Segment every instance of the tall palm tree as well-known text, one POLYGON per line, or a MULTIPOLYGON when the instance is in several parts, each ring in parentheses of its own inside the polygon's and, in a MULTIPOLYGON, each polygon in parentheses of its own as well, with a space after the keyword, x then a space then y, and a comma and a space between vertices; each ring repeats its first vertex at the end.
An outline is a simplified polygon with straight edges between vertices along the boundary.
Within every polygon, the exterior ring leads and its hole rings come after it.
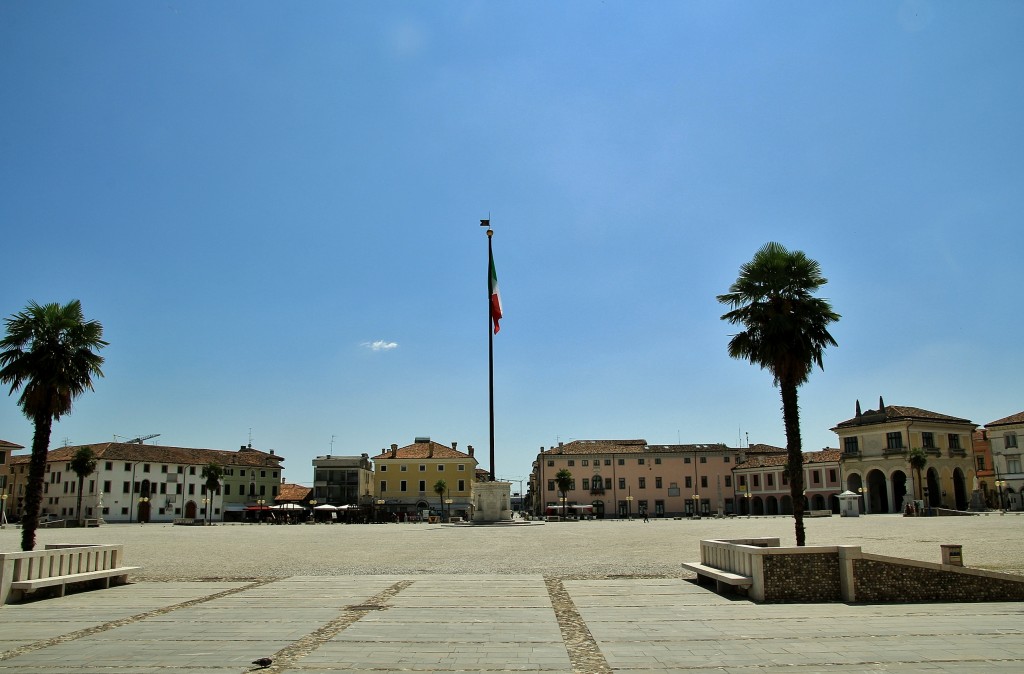
POLYGON ((573 481, 573 477, 570 471, 565 468, 561 468, 556 474, 554 478, 558 491, 562 492, 562 497, 561 501, 562 507, 560 514, 562 517, 566 517, 565 507, 568 501, 567 492, 571 489, 573 481))
POLYGON ((202 468, 201 477, 204 481, 208 501, 206 507, 206 520, 209 525, 214 501, 214 494, 220 492, 220 484, 223 474, 223 467, 212 461, 202 468))
POLYGON ((788 459, 787 467, 794 513, 797 546, 805 545, 802 447, 799 424, 798 387, 807 380, 815 364, 823 369, 822 355, 827 346, 838 346, 827 329, 829 324, 840 319, 827 300, 815 297, 812 293, 828 282, 821 274, 820 265, 800 251, 790 251, 778 243, 770 242, 761 248, 750 261, 741 266, 739 276, 726 293, 717 297, 719 302, 732 308, 721 318, 732 324, 742 325, 745 329, 731 337, 727 350, 731 357, 750 361, 771 373, 781 393, 788 459))
POLYGON ((442 518, 445 514, 444 496, 448 488, 445 480, 439 478, 433 486, 433 491, 439 496, 439 500, 441 504, 441 508, 442 518))
POLYGON ((915 489, 916 493, 914 498, 922 499, 923 490, 921 481, 922 477, 922 471, 926 466, 928 461, 927 454, 923 448, 916 447, 909 450, 908 455, 908 461, 911 467, 916 472, 915 489))
POLYGON ((97 461, 96 457, 91 447, 87 446, 83 446, 76 451, 70 463, 71 470, 76 474, 78 481, 76 514, 80 526, 82 522, 81 512, 83 493, 83 487, 84 479, 95 472, 97 461))
POLYGON ((74 399, 87 390, 93 390, 93 378, 102 376, 101 366, 104 359, 95 352, 109 344, 102 339, 103 327, 98 321, 86 321, 79 300, 73 300, 64 305, 55 303, 40 305, 33 301, 24 310, 5 319, 7 334, 0 342, 0 383, 10 384, 10 395, 22 388, 18 403, 26 417, 34 423, 34 430, 22 530, 22 550, 33 551, 44 484, 46 461, 53 421, 71 412, 74 399))

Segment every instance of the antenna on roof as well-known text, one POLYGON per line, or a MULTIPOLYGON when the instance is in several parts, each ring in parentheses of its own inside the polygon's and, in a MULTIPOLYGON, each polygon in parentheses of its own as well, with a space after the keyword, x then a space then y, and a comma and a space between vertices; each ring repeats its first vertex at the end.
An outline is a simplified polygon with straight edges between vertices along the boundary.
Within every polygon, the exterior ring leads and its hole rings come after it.
POLYGON ((144 441, 160 436, 162 434, 151 434, 134 438, 127 441, 127 444, 144 444, 144 441))

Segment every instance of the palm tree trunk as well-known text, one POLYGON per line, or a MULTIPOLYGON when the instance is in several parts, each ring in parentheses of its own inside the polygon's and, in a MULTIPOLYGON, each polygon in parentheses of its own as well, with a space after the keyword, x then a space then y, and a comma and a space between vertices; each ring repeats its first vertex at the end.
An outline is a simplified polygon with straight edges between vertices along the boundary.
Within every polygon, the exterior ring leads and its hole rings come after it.
POLYGON ((797 388, 795 384, 782 381, 780 386, 783 408, 783 414, 787 443, 787 461, 795 529, 796 546, 805 546, 805 534, 803 518, 804 512, 804 490, 802 444, 800 435, 798 397, 797 388))
POLYGON ((82 490, 84 482, 84 476, 80 475, 78 478, 78 487, 77 498, 76 517, 80 527, 82 523, 81 511, 82 505, 82 490))
POLYGON ((35 416, 34 423, 35 427, 29 469, 29 473, 25 496, 25 505, 22 522, 22 551, 34 551, 36 533, 41 505, 45 478, 45 470, 53 417, 48 413, 40 413, 35 416))

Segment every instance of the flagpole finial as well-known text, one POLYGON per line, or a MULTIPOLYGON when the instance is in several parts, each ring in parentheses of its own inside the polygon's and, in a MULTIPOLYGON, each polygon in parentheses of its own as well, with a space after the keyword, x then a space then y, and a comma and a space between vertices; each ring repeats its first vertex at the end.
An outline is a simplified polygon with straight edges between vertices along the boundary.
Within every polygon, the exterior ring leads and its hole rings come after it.
POLYGON ((486 219, 480 219, 480 226, 487 227, 486 233, 489 238, 493 236, 493 230, 490 229, 490 218, 486 219))

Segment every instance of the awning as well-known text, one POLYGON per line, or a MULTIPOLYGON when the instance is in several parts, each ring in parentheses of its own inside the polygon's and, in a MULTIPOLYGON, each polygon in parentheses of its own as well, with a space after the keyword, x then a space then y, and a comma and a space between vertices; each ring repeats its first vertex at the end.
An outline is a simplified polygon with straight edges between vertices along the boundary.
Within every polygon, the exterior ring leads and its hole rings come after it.
POLYGON ((321 504, 323 505, 318 505, 313 508, 313 510, 318 511, 334 511, 338 509, 337 507, 329 504, 321 504))
POLYGON ((303 506, 293 503, 285 503, 277 505, 270 506, 271 509, 278 510, 304 510, 303 506))

